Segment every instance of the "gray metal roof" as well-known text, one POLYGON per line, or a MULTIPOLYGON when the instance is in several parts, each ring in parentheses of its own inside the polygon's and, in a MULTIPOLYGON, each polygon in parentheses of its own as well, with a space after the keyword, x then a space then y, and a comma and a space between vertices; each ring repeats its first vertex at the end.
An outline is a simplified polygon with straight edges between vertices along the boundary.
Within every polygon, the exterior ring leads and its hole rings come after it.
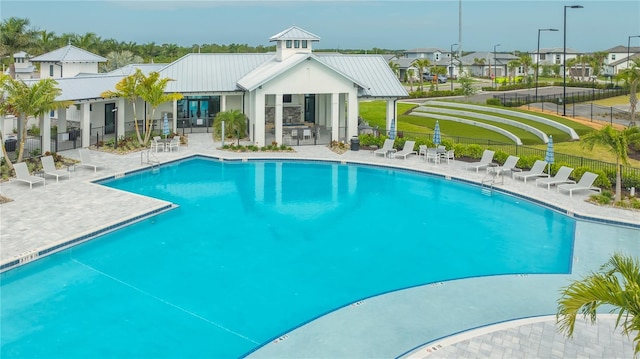
MULTIPOLYGON (((556 53, 564 53, 564 48, 562 47, 557 47, 553 48, 541 48, 540 51, 541 54, 556 53)), ((567 48, 566 51, 567 54, 578 54, 582 52, 580 52, 572 48, 567 48)), ((530 52, 534 54, 537 53, 537 49, 533 51, 530 52)))
POLYGON ((117 75, 128 76, 134 74, 137 69, 140 69, 146 76, 151 72, 158 72, 169 64, 153 64, 130 64, 114 70, 107 73, 109 75, 117 75))
MULTIPOLYGON (((76 101, 101 98, 100 94, 108 90, 115 91, 115 86, 124 76, 108 76, 96 74, 93 76, 86 75, 88 76, 66 78, 54 79, 59 84, 56 86, 62 90, 62 94, 55 99, 58 101, 76 101)), ((31 84, 40 80, 35 79, 33 80, 25 80, 25 83, 31 84)))
POLYGON ((167 92, 189 93, 194 92, 210 92, 214 91, 229 92, 238 90, 237 81, 264 63, 276 57, 274 53, 253 54, 188 54, 159 71, 161 78, 169 78, 177 81, 169 81, 166 88, 167 92))
POLYGON ((107 62, 106 58, 100 56, 76 47, 72 45, 68 45, 61 48, 30 59, 31 62, 107 62))
POLYGON ((412 53, 427 53, 444 52, 444 50, 437 48, 415 48, 413 49, 412 49, 404 51, 405 54, 412 53))
POLYGON ((295 26, 293 26, 275 35, 270 38, 270 42, 276 41, 287 40, 300 40, 319 41, 320 37, 307 31, 302 29, 295 26))
POLYGON ((353 79, 359 83, 365 86, 361 94, 362 96, 373 97, 409 97, 406 89, 402 86, 384 58, 380 55, 328 55, 316 54, 319 59, 331 67, 353 79))

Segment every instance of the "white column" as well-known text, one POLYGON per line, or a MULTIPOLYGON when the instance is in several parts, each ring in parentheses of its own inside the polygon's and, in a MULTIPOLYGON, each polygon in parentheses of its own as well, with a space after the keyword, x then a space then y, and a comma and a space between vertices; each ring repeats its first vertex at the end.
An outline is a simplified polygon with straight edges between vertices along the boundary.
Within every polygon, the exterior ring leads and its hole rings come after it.
POLYGON ((172 117, 173 121, 172 126, 172 131, 173 133, 177 133, 177 121, 178 113, 177 106, 177 102, 175 99, 172 104, 172 117))
MULTIPOLYGON (((125 135, 125 103, 126 103, 124 98, 118 98, 116 104, 118 111, 117 109, 116 128, 116 132, 118 137, 124 137, 125 135)), ((118 140, 117 137, 116 140, 118 140)))
POLYGON ((392 100, 388 100, 386 104, 386 128, 387 132, 390 131, 391 127, 391 123, 392 119, 396 119, 395 125, 397 129, 397 121, 395 107, 395 102, 392 100))
POLYGON ((220 98, 220 111, 222 112, 226 111, 226 95, 221 95, 220 98))
POLYGON ((254 145, 261 147, 265 145, 265 97, 264 93, 256 91, 255 98, 255 103, 254 101, 253 106, 255 113, 254 119, 255 125, 255 132, 254 145))
POLYGON ((339 130, 340 132, 339 123, 339 93, 331 93, 331 115, 332 137, 332 141, 339 141, 339 130))
POLYGON ((275 140, 279 145, 283 144, 283 94, 276 94, 275 97, 275 140))
POLYGON ((326 99, 326 94, 317 94, 316 97, 316 101, 315 105, 316 109, 316 115, 322 125, 326 126, 329 130, 331 127, 331 121, 328 120, 328 118, 325 107, 326 99))
POLYGON ((355 92, 347 94, 348 106, 347 105, 348 116, 347 120, 348 124, 348 132, 349 130, 348 137, 350 138, 358 135, 358 121, 359 105, 357 96, 355 92))
POLYGON ((48 112, 44 114, 39 117, 39 123, 41 131, 42 145, 42 154, 46 153, 51 151, 51 120, 50 113, 48 112))
POLYGON ((58 114, 57 129, 58 133, 62 133, 67 132, 67 116, 68 108, 60 108, 57 110, 58 114))
POLYGON ((90 103, 82 103, 81 106, 81 121, 80 121, 82 141, 81 147, 85 148, 90 146, 90 135, 91 137, 90 128, 90 103))
MULTIPOLYGON (((346 113, 346 104, 345 93, 340 93, 338 97, 338 109, 339 127, 343 127, 348 128, 348 125, 346 113)), ((350 137, 346 131, 345 134, 349 139, 350 137)))

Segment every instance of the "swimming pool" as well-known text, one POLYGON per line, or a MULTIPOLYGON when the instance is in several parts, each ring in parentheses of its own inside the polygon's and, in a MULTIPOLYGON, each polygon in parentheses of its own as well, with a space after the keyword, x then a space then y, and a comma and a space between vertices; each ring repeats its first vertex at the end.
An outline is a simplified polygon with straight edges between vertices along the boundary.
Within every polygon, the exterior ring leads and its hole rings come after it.
POLYGON ((171 201, 181 207, 2 275, 2 356, 180 356, 237 357, 309 320, 360 299, 403 288, 450 279, 511 273, 569 273, 575 220, 513 197, 501 195, 483 196, 478 188, 415 173, 329 163, 273 162, 228 163, 205 159, 192 159, 163 167, 159 173, 145 172, 110 181, 106 185, 171 201))

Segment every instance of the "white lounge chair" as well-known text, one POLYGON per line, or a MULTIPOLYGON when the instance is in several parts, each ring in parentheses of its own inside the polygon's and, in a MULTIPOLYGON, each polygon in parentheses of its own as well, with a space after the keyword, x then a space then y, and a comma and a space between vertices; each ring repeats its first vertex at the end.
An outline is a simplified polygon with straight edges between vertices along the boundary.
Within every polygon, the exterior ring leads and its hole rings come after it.
POLYGON ((560 189, 565 190, 569 192, 570 197, 572 197, 572 192, 578 190, 594 190, 601 193, 601 189, 593 186, 593 182, 594 183, 598 176, 597 174, 589 172, 585 172, 581 178, 578 183, 572 184, 562 184, 557 186, 557 191, 560 192, 560 189))
POLYGON ((415 145, 415 141, 406 141, 404 145, 402 150, 396 153, 395 154, 395 158, 402 157, 404 158, 402 159, 406 159, 407 156, 413 154, 417 154, 417 152, 413 150, 413 149, 415 145))
POLYGON ((57 183, 60 177, 67 176, 70 180, 70 172, 66 170, 60 170, 56 168, 54 161, 52 156, 45 156, 41 158, 43 170, 44 175, 55 176, 57 183))
POLYGON ((45 186, 45 179, 41 177, 33 176, 30 174, 26 163, 20 162, 13 165, 16 175, 16 180, 24 182, 29 183, 31 190, 33 184, 42 182, 45 186))
POLYGON ((97 168, 107 168, 107 165, 104 163, 96 163, 92 162, 89 149, 84 148, 80 148, 82 149, 79 149, 80 160, 81 162, 77 165, 82 166, 90 167, 94 168, 94 172, 97 172, 97 168))
POLYGON ((513 173, 513 171, 519 160, 519 157, 510 155, 506 160, 502 166, 490 167, 487 168, 487 171, 495 172, 496 174, 500 175, 504 172, 508 172, 513 173))
POLYGON ((478 162, 467 163, 465 168, 470 169, 468 168, 475 169, 477 173, 481 168, 486 168, 492 163, 495 152, 496 151, 489 150, 485 150, 483 153, 481 160, 478 162))
POLYGON ((547 165, 547 161, 536 160, 536 161, 530 171, 515 172, 512 177, 515 179, 519 178, 523 179, 526 184, 527 178, 542 177, 549 177, 549 175, 543 172, 547 165))
POLYGON ((547 185, 547 189, 550 190, 550 186, 560 184, 564 184, 568 183, 571 184, 575 184, 575 181, 568 179, 573 169, 565 166, 562 166, 558 171, 555 176, 547 178, 542 178, 536 179, 536 186, 541 185, 539 184, 547 185))
POLYGON ((374 155, 379 155, 386 156, 388 152, 393 151, 393 146, 395 141, 391 139, 385 139, 385 141, 382 148, 379 149, 374 151, 374 155))

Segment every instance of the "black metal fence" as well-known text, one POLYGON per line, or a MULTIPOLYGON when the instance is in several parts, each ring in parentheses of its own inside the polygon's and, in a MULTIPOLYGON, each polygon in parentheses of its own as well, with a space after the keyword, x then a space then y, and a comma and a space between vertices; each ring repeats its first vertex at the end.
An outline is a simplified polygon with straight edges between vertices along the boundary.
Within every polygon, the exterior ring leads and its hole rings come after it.
MULTIPOLYGON (((37 136, 29 135, 25 139, 24 144, 23 159, 41 156, 42 154, 42 136, 37 136)), ((19 152, 20 143, 17 138, 12 136, 5 139, 5 147, 8 157, 14 163, 17 159, 19 152)))
MULTIPOLYGON (((567 116, 574 117, 581 117, 585 119, 589 119, 592 122, 605 122, 613 125, 614 123, 628 126, 631 121, 631 116, 630 112, 613 107, 602 106, 591 103, 579 103, 568 105, 564 109, 562 104, 546 103, 542 102, 540 103, 532 103, 527 105, 527 109, 536 108, 545 111, 552 111, 559 115, 563 114, 565 111, 567 116)), ((640 114, 636 111, 634 118, 637 124, 640 120, 640 114)))
MULTIPOLYGON (((531 103, 544 102, 549 102, 561 105, 563 102, 563 94, 549 94, 536 96, 532 94, 526 94, 515 92, 504 93, 499 95, 494 95, 492 98, 499 99, 503 106, 510 107, 517 107, 531 103)), ((626 95, 630 92, 625 88, 601 89, 594 89, 568 93, 565 98, 564 103, 567 104, 590 101, 594 101, 600 99, 626 95)))

